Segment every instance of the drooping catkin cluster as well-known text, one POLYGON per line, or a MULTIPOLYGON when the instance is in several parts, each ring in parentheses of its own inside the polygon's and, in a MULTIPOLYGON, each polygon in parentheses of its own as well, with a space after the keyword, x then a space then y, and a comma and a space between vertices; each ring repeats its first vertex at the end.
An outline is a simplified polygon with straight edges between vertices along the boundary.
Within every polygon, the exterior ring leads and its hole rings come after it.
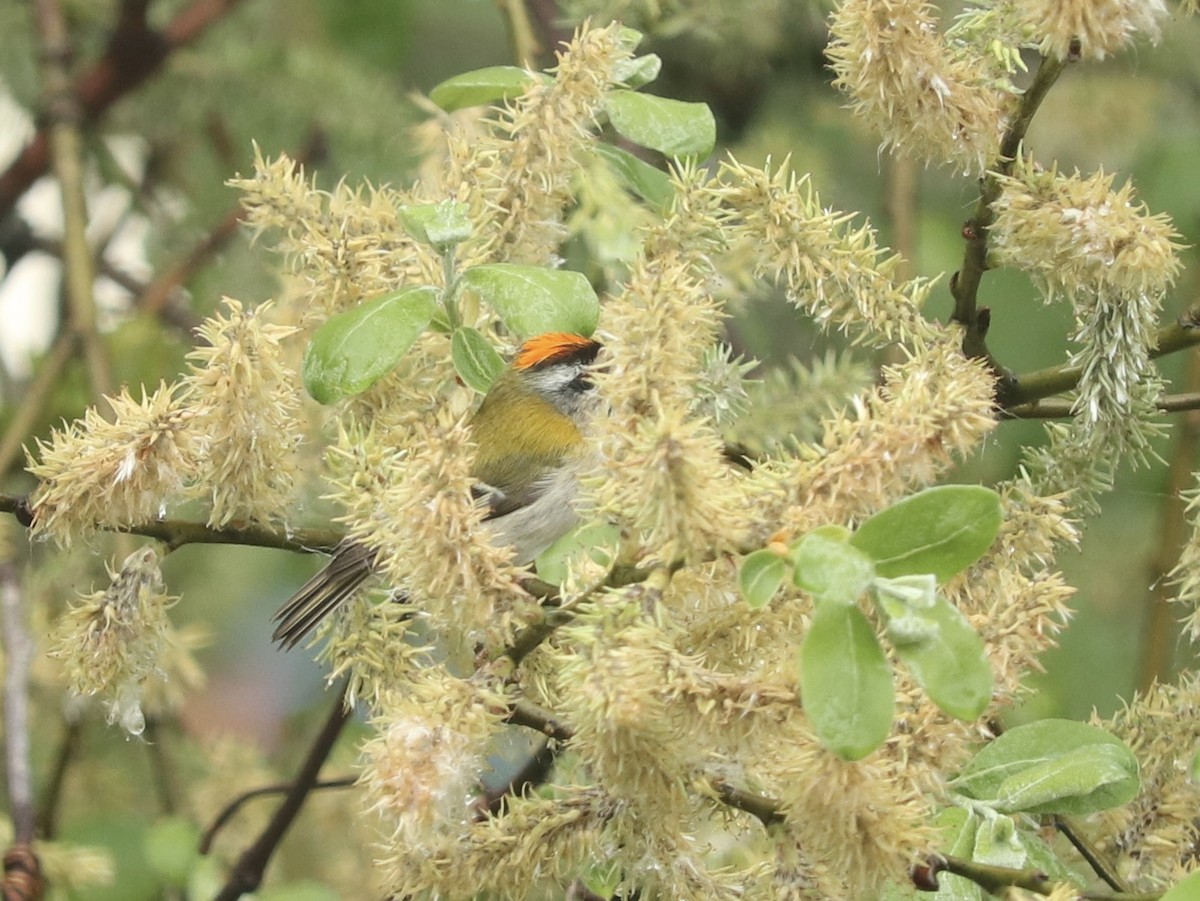
POLYGON ((553 264, 566 233, 563 217, 572 200, 571 181, 580 168, 579 155, 598 129, 603 99, 620 76, 615 67, 631 58, 634 47, 622 37, 620 28, 615 22, 603 28, 585 28, 558 54, 552 82, 534 82, 512 105, 496 113, 492 140, 452 148, 451 161, 440 189, 470 206, 473 221, 479 224, 475 239, 462 248, 464 262, 499 260, 515 263, 553 264))
POLYGON ((196 415, 191 425, 198 445, 199 470, 196 476, 199 488, 211 499, 209 525, 220 528, 235 519, 263 522, 277 517, 291 498, 295 469, 294 451, 303 438, 295 414, 301 402, 295 372, 283 365, 279 344, 295 330, 264 322, 270 303, 248 311, 237 301, 226 297, 227 317, 219 312, 202 324, 197 334, 209 344, 190 352, 191 370, 188 382, 196 415))
POLYGON ((159 663, 172 632, 166 609, 175 601, 166 594, 156 551, 150 546, 134 552, 126 559, 118 572, 109 572, 112 582, 108 588, 85 597, 66 612, 57 623, 52 655, 63 660, 72 691, 81 696, 103 695, 110 723, 117 722, 131 735, 139 735, 146 729, 142 704, 147 680, 153 677, 167 678, 159 663))
POLYGON ((641 256, 633 262, 622 293, 605 306, 602 330, 611 335, 604 365, 594 378, 607 414, 596 423, 596 442, 602 463, 591 485, 598 509, 634 531, 638 549, 657 562, 695 559, 719 546, 736 544, 742 516, 733 474, 722 458, 723 444, 713 422, 694 413, 696 373, 701 370, 706 351, 713 346, 723 314, 712 292, 712 255, 724 248, 720 196, 706 175, 685 169, 676 178, 676 198, 670 217, 647 232, 641 256))
POLYGON ((1153 215, 1136 199, 1130 182, 1114 190, 1111 176, 1100 172, 1088 178, 1039 169, 1029 158, 1021 157, 1011 177, 1001 178, 1002 191, 994 206, 996 218, 991 230, 995 261, 1028 271, 1041 285, 1049 301, 1061 296, 1075 304, 1076 327, 1072 338, 1081 345, 1071 358, 1082 370, 1075 410, 1080 427, 1092 434, 1092 447, 1107 454, 1129 452, 1140 458, 1147 453, 1150 430, 1145 421, 1159 392, 1159 380, 1150 358, 1163 297, 1180 270, 1178 235, 1166 215, 1153 215))
POLYGON ((163 385, 149 395, 143 394, 140 403, 124 388, 119 395, 106 399, 114 412, 110 421, 95 408, 88 408, 82 420, 52 431, 49 442, 37 441, 36 461, 31 454, 27 470, 40 481, 31 498, 34 534, 47 533, 64 547, 101 529, 113 530, 159 517, 169 499, 178 495, 195 468, 195 444, 187 426, 195 414, 180 401, 180 387, 163 385))
POLYGON ((407 199, 388 188, 352 188, 343 182, 330 191, 318 190, 299 165, 284 154, 268 162, 256 145, 254 176, 230 179, 229 184, 240 190, 248 224, 259 234, 274 233, 278 250, 307 287, 301 296, 281 299, 281 303, 299 306, 301 322, 312 323, 363 300, 408 283, 437 283, 441 274, 441 262, 434 250, 415 241, 402 229, 396 209, 407 199))
POLYGON ((949 42, 940 34, 933 6, 926 0, 849 0, 838 5, 831 23, 832 40, 826 51, 837 77, 834 84, 850 96, 852 109, 882 137, 883 145, 927 163, 946 163, 966 172, 981 172, 995 159, 1011 98, 993 57, 975 44, 949 42))
POLYGON ((915 351, 907 363, 885 369, 883 386, 855 398, 852 410, 828 418, 820 444, 804 448, 794 459, 766 468, 754 480, 764 482, 768 499, 761 509, 763 522, 797 535, 828 522, 857 521, 890 504, 918 486, 930 484, 960 455, 972 451, 994 426, 992 378, 981 363, 963 358, 951 329, 937 341, 915 351))
POLYGON ((754 275, 785 284, 789 301, 812 315, 820 325, 850 332, 857 340, 880 344, 928 337, 934 333, 919 311, 932 285, 921 279, 898 283, 895 279, 899 258, 877 245, 875 232, 868 223, 850 225, 855 217, 823 207, 806 174, 798 178, 787 166, 755 168, 731 161, 723 163, 722 197, 729 210, 731 243, 742 242, 754 251, 754 275))
POLYGON ((1112 860, 1119 861, 1123 876, 1136 884, 1165 888, 1195 869, 1200 840, 1200 780, 1196 779, 1197 754, 1200 747, 1200 673, 1183 673, 1176 685, 1158 685, 1136 697, 1109 720, 1098 723, 1123 738, 1137 755, 1140 766, 1141 790, 1137 798, 1128 805, 1105 812, 1098 817, 1100 848, 1112 860))
POLYGON ((1185 608, 1183 619, 1185 631, 1193 643, 1200 642, 1200 487, 1193 487, 1186 494, 1187 505, 1186 516, 1192 528, 1187 541, 1181 551, 1179 560, 1171 575, 1178 586, 1176 601, 1185 608))

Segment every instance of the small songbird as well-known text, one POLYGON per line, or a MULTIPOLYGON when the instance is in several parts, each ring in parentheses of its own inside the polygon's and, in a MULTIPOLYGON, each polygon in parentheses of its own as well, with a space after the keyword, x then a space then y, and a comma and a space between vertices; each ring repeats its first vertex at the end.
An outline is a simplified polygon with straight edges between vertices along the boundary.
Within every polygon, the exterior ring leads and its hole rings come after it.
MULTIPOLYGON (((526 565, 576 524, 578 516, 574 506, 580 472, 588 466, 593 456, 587 452, 581 431, 595 404, 589 372, 601 346, 596 341, 575 334, 548 333, 524 342, 511 364, 495 380, 471 421, 472 437, 477 447, 472 475, 478 480, 472 492, 487 509, 485 519, 493 531, 495 544, 513 546, 515 564, 526 565)), ((351 541, 336 549, 329 563, 277 611, 273 639, 286 649, 292 648, 366 581, 374 569, 375 550, 351 541)))

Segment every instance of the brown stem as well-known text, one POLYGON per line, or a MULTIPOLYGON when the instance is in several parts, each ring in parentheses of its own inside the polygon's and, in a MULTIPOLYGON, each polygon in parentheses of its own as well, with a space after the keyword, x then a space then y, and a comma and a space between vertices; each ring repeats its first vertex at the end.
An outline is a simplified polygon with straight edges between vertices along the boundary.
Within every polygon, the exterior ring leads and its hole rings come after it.
MULTIPOLYGON (((117 100, 134 90, 160 69, 173 52, 196 41, 212 25, 227 15, 243 0, 196 0, 177 14, 162 32, 151 31, 145 19, 146 0, 124 3, 115 29, 104 54, 74 80, 72 91, 77 100, 82 122, 94 122, 117 100)), ((0 222, 10 215, 17 201, 36 180, 46 174, 49 166, 49 128, 43 125, 0 177, 0 222)))
MULTIPOLYGON (((1026 404, 1002 411, 1005 419, 1054 419, 1069 418, 1074 415, 1072 402, 1064 399, 1048 399, 1026 404)), ((1160 397, 1155 406, 1160 413, 1188 412, 1200 409, 1200 391, 1160 397)))
MULTIPOLYGON (((289 782, 272 784, 247 791, 237 796, 222 809, 202 836, 198 849, 200 854, 205 855, 209 853, 218 833, 239 811, 248 802, 257 798, 280 794, 285 794, 293 790, 295 783, 289 782)), ((338 779, 317 781, 312 787, 312 791, 352 787, 357 781, 357 777, 344 777, 338 779)))
MULTIPOLYGON (((158 539, 174 550, 189 544, 234 544, 310 553, 332 553, 344 539, 344 535, 336 530, 324 529, 276 529, 259 525, 229 525, 217 528, 203 523, 179 520, 160 520, 120 529, 122 533, 158 539)), ((27 497, 0 493, 0 512, 13 514, 23 526, 31 526, 33 513, 27 497)))
POLYGON ((57 833, 57 819, 62 792, 70 764, 76 757, 80 748, 82 732, 82 720, 76 719, 66 724, 54 761, 53 766, 42 795, 41 804, 37 816, 37 834, 47 841, 53 839, 57 833))
POLYGON ((963 351, 970 356, 990 359, 985 340, 989 320, 986 310, 978 307, 978 293, 983 274, 988 268, 988 231, 994 220, 993 204, 999 196, 1001 189, 1000 177, 1010 173, 1030 123, 1046 94, 1064 69, 1067 62, 1043 57, 1031 83, 1022 96, 1019 106, 1000 144, 999 155, 992 172, 985 174, 974 214, 964 227, 963 234, 966 244, 962 265, 951 281, 954 308, 951 319, 965 327, 963 351))
POLYGON ((50 151, 54 174, 60 190, 64 229, 62 257, 65 291, 69 309, 71 329, 81 341, 89 375, 93 397, 98 404, 113 391, 113 381, 111 367, 98 331, 94 294, 94 272, 92 251, 87 236, 88 215, 84 185, 84 151, 80 124, 82 114, 69 72, 70 59, 73 55, 65 19, 58 0, 35 0, 37 30, 41 48, 43 89, 43 110, 49 132, 50 151))
POLYGON ((346 706, 345 687, 343 682, 324 726, 316 738, 285 798, 259 837, 239 858, 225 885, 216 897, 216 901, 234 901, 244 894, 258 889, 267 865, 318 780, 319 771, 324 764, 351 712, 346 706))
MULTIPOLYGON (((1003 405, 1010 410, 1020 408, 1037 400, 1070 390, 1077 386, 1082 376, 1082 367, 1063 364, 1018 376, 1007 389, 1002 401, 1003 405)), ((1200 301, 1194 303, 1172 323, 1159 328, 1150 357, 1156 358, 1200 344, 1200 301)))
POLYGON ((76 335, 64 330, 57 338, 51 350, 42 361, 37 373, 25 392, 23 397, 0 441, 0 475, 6 474, 21 454, 23 443, 27 440, 39 418, 44 414, 50 394, 67 364, 72 358, 76 347, 76 335))
POLYGON ((1054 825, 1089 864, 1097 875, 1116 892, 1128 892, 1129 890, 1114 868, 1105 860, 1091 842, 1074 822, 1065 816, 1054 816, 1054 825))
POLYGON ((548 739, 543 741, 507 783, 485 793, 479 800, 480 808, 493 815, 502 815, 508 798, 522 795, 526 790, 545 784, 557 758, 557 749, 548 739))

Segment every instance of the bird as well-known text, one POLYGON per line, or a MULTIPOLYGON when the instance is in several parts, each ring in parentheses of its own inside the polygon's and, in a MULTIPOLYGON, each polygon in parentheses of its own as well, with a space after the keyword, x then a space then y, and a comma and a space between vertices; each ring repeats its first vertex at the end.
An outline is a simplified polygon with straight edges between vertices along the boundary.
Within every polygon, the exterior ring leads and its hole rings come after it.
MULTIPOLYGON (((516 566, 529 563, 579 522, 575 506, 581 473, 594 460, 582 433, 596 406, 592 373, 601 345, 597 340, 574 333, 552 332, 529 338, 520 347, 509 365, 496 377, 469 423, 476 451, 471 474, 476 481, 471 493, 484 507, 495 545, 513 547, 516 566)), ((328 564, 300 588, 276 613, 272 639, 285 651, 302 641, 320 622, 352 596, 374 571, 377 550, 349 540, 335 550, 328 564)))

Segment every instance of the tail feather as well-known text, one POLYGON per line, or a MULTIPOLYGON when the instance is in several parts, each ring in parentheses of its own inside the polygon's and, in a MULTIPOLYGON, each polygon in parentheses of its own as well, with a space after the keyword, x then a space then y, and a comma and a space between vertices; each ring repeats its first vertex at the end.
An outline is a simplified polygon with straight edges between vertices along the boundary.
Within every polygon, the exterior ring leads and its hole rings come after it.
POLYGON ((361 544, 347 543, 338 548, 327 565, 306 582, 275 614, 274 620, 277 624, 272 637, 283 649, 289 650, 301 641, 327 616, 353 595, 372 573, 376 557, 375 551, 361 544))

